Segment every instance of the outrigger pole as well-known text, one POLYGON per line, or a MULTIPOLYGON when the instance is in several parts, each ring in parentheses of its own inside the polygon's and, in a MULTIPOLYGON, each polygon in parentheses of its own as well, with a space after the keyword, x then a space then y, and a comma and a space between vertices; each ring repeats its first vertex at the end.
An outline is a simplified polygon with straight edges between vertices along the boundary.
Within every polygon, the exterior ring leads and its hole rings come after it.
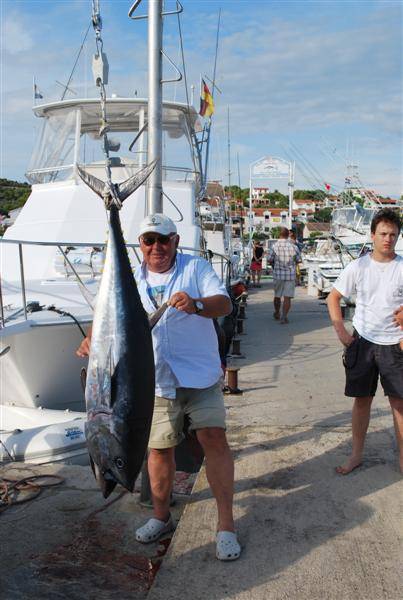
MULTIPOLYGON (((216 73, 218 51, 219 33, 220 28, 221 8, 219 12, 217 28, 216 41, 215 55, 213 75, 212 86, 212 96, 214 100, 215 89, 216 73)), ((211 120, 211 116, 210 116, 207 127, 206 143, 205 165, 204 172, 204 179, 206 179, 208 170, 209 151, 210 141, 211 120)), ((207 181, 203 181, 203 185, 206 187, 207 181)))

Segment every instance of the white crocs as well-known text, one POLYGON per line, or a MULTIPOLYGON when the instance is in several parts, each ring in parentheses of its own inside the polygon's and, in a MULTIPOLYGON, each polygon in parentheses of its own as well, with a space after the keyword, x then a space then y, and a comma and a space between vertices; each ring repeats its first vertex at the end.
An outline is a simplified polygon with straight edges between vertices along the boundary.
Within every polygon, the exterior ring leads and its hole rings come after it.
POLYGON ((174 530, 174 523, 171 515, 166 522, 153 518, 149 519, 145 525, 136 530, 135 537, 137 541, 144 544, 153 542, 160 538, 163 534, 168 533, 174 530))
POLYGON ((224 561, 230 561, 235 560, 239 558, 241 553, 241 548, 238 542, 236 534, 232 532, 228 531, 219 531, 216 535, 216 555, 217 559, 224 561))

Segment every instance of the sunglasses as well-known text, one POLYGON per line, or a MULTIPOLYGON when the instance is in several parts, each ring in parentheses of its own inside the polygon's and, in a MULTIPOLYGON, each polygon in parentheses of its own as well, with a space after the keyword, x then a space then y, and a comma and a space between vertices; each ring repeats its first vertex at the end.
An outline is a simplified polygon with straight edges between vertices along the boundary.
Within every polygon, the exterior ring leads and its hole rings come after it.
POLYGON ((168 245, 171 240, 176 234, 172 234, 170 235, 160 235, 156 236, 146 235, 141 236, 142 243, 146 246, 151 246, 157 242, 162 245, 168 245))

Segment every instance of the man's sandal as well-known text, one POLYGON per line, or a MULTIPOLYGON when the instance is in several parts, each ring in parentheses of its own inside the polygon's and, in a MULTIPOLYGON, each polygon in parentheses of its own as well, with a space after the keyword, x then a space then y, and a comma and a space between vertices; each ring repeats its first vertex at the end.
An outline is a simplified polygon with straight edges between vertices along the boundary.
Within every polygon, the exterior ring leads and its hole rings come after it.
POLYGON ((173 531, 175 527, 171 515, 166 522, 159 520, 155 518, 151 518, 145 525, 136 530, 135 537, 138 542, 146 544, 153 542, 157 540, 164 534, 173 531))
POLYGON ((238 542, 236 534, 232 532, 228 531, 219 531, 216 535, 216 559, 224 561, 230 561, 235 560, 239 558, 241 553, 241 548, 238 542))

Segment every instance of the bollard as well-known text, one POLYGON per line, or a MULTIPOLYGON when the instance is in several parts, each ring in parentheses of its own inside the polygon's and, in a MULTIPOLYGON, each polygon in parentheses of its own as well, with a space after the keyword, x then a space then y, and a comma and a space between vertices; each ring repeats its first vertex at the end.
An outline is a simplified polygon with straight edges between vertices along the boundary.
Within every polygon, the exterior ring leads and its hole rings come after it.
POLYGON ((245 358, 245 356, 241 353, 241 349, 240 346, 241 340, 238 338, 234 337, 232 341, 232 353, 228 356, 231 358, 245 358))
POLYGON ((238 318, 237 321, 237 334, 239 335, 243 335, 244 333, 243 327, 243 323, 244 319, 238 318))
POLYGON ((241 319, 245 319, 247 318, 245 314, 245 308, 246 308, 244 304, 240 304, 239 307, 239 312, 238 317, 241 319))
POLYGON ((238 395, 244 393, 238 387, 238 371, 241 369, 238 367, 229 366, 227 369, 227 379, 228 383, 227 387, 226 394, 231 394, 238 395))
POLYGON ((241 295, 239 304, 245 306, 247 306, 247 300, 248 294, 245 292, 241 295))

